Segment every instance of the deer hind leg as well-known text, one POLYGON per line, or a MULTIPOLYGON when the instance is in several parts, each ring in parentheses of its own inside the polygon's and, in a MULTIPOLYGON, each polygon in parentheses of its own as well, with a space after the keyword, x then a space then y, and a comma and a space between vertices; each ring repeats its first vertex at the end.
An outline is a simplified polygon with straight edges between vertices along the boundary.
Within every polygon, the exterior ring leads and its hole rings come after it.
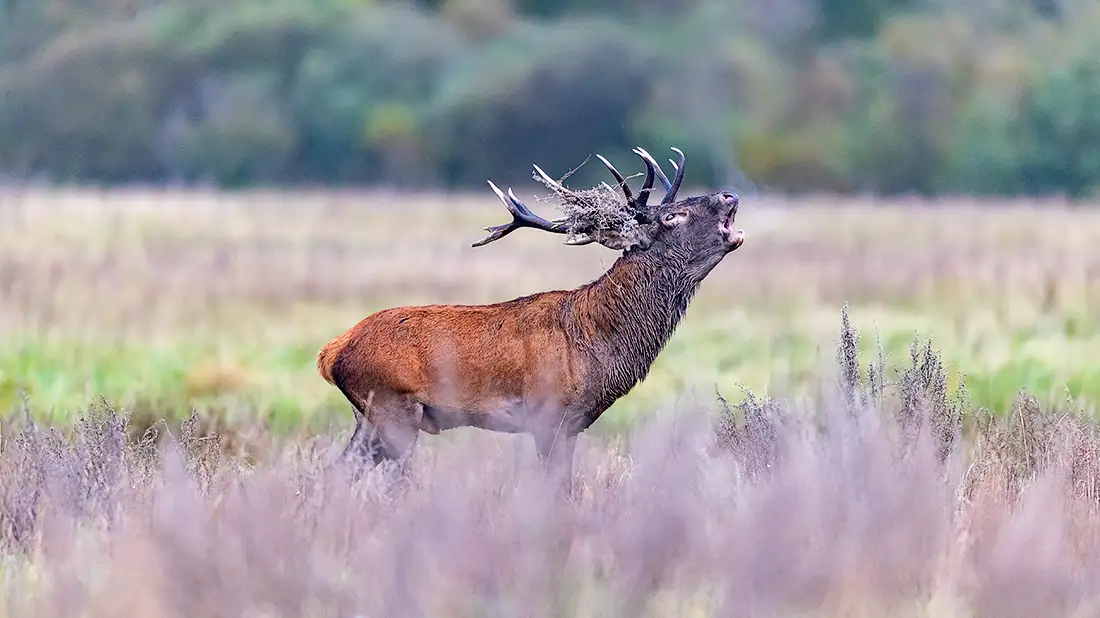
POLYGON ((354 460, 369 462, 372 468, 388 460, 403 463, 411 453, 417 441, 419 417, 424 413, 421 405, 405 398, 384 394, 376 397, 375 391, 371 391, 366 398, 360 398, 358 403, 350 397, 356 421, 355 429, 341 456, 345 461, 354 460))
MULTIPOLYGON (((341 454, 341 459, 345 461, 357 460, 363 462, 370 461, 374 466, 382 461, 382 444, 376 428, 372 425, 367 416, 356 403, 352 403, 352 407, 356 421, 356 425, 352 435, 341 454)), ((373 399, 373 391, 368 397, 365 407, 369 412, 373 399)))
POLYGON ((418 441, 419 431, 417 427, 398 422, 387 423, 383 422, 376 426, 377 445, 379 454, 376 463, 386 460, 394 461, 403 467, 412 455, 418 441))
POLYGON ((374 430, 376 453, 375 464, 386 460, 395 462, 403 468, 413 453, 418 440, 423 408, 418 402, 403 396, 395 396, 375 400, 368 419, 374 430))

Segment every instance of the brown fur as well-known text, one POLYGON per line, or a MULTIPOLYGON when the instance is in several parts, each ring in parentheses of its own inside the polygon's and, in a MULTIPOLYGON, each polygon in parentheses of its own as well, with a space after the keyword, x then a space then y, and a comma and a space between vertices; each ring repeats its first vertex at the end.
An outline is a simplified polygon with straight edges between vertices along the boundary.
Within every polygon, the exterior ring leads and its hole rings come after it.
POLYGON ((319 352, 317 359, 317 367, 320 374, 328 383, 335 385, 334 379, 332 373, 332 367, 339 355, 347 345, 348 341, 354 336, 354 328, 331 340, 323 346, 319 352))

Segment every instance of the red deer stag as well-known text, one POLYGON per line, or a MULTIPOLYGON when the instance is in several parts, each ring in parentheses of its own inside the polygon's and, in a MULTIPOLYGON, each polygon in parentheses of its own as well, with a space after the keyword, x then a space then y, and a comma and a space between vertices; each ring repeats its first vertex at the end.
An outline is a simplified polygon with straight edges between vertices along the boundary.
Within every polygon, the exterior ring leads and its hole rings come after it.
MULTIPOLYGON (((594 281, 572 290, 548 291, 490 305, 437 305, 391 308, 375 312, 323 346, 316 361, 321 376, 341 391, 354 408, 357 425, 343 456, 371 457, 374 464, 402 458, 414 448, 420 431, 434 434, 464 425, 500 432, 532 434, 543 467, 563 481, 571 477, 576 436, 595 422, 605 410, 642 380, 668 341, 702 280, 730 253, 744 244, 744 231, 733 229, 739 197, 726 191, 676 200, 684 172, 684 153, 672 148, 680 156, 672 182, 644 149, 633 149, 648 169, 641 190, 634 196, 622 174, 603 157, 596 155, 615 178, 626 200, 628 224, 611 230, 606 224, 571 230, 566 218, 548 221, 535 214, 509 190, 506 196, 489 180, 489 184, 514 218, 510 223, 487 228, 489 235, 472 246, 483 246, 524 226, 567 236, 566 244, 581 245, 596 242, 622 253, 610 269, 594 281), (667 190, 660 204, 647 204, 656 175, 667 190)), ((534 166, 543 180, 565 199, 584 200, 534 166)))

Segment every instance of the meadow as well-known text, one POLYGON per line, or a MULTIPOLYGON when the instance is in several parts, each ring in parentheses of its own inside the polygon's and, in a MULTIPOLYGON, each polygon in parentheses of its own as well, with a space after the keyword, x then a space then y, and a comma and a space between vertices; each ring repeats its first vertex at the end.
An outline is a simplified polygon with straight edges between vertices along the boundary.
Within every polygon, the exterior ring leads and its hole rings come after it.
POLYGON ((738 225, 747 231, 747 243, 711 274, 650 376, 586 433, 579 445, 573 499, 557 504, 531 468, 533 449, 527 438, 461 430, 423 440, 409 475, 384 467, 356 477, 331 464, 353 422, 346 402, 316 374, 313 358, 324 342, 375 309, 406 303, 489 302, 590 281, 615 257, 602 247, 565 247, 557 239, 525 229, 483 249, 469 244, 508 216, 493 196, 260 191, 243 193, 133 190, 5 193, 0 201, 0 409, 11 410, 0 427, 0 615, 167 616, 1094 616, 1100 599, 1100 434, 1088 418, 1100 396, 1100 332, 1090 312, 1100 301, 1100 211, 1085 205, 743 196, 738 225))
MULTIPOLYGON (((603 247, 567 247, 551 235, 525 230, 487 247, 471 248, 486 226, 504 222, 508 215, 488 189, 479 195, 433 195, 283 192, 215 193, 142 190, 7 193, 0 201, 0 409, 15 408, 24 389, 41 419, 64 420, 100 396, 129 409, 184 416, 194 409, 230 422, 267 423, 275 428, 313 431, 350 420, 346 402, 316 375, 313 358, 321 345, 374 310, 405 303, 488 303, 547 289, 574 287, 597 277, 617 256, 603 247)), ((880 337, 889 358, 904 358, 914 337, 931 338, 941 347, 953 381, 963 376, 976 404, 1004 410, 1023 387, 1045 403, 1070 399, 1100 400, 1100 323, 1089 317, 1100 298, 1100 212, 1086 207, 1043 204, 807 198, 796 201, 746 195, 739 219, 749 242, 706 279, 686 318, 645 382, 610 410, 598 427, 612 431, 691 390, 720 391, 736 399, 742 386, 757 392, 805 393, 831 358, 842 306, 849 302, 854 325, 880 337)))

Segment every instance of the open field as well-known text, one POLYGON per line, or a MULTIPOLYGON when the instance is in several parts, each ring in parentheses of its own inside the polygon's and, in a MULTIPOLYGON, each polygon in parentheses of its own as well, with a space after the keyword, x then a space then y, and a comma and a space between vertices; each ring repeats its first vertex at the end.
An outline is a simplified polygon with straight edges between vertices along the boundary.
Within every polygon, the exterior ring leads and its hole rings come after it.
POLYGON ((220 194, 123 191, 3 194, 0 207, 0 407, 14 411, 0 422, 0 616, 445 616, 868 616, 954 618, 1096 615, 1100 596, 1100 431, 1084 417, 1100 399, 1100 325, 1093 315, 1100 302, 1100 211, 1045 206, 764 200, 745 195, 738 222, 749 240, 710 276, 648 380, 610 410, 578 443, 573 499, 556 504, 539 480, 530 439, 465 429, 421 441, 407 477, 383 466, 352 480, 330 464, 352 425, 347 403, 314 372, 314 354, 325 341, 374 309, 401 303, 486 302, 591 280, 610 264, 614 254, 600 247, 573 248, 527 229, 479 250, 468 245, 507 216, 493 197, 278 193, 220 194), (940 351, 909 359, 914 334, 940 351), (745 398, 738 386, 781 396, 776 402, 745 398), (860 341, 841 328, 845 301, 860 341), (877 360, 875 329, 885 349, 885 368, 877 360), (970 401, 955 398, 963 374, 970 401), (862 369, 859 383, 833 380, 862 369), (735 405, 724 409, 714 385, 735 405))
MULTIPOLYGON (((123 189, 113 192, 8 192, 0 200, 0 409, 13 409, 25 385, 36 413, 61 421, 101 395, 127 408, 184 414, 193 408, 232 422, 270 421, 275 428, 317 428, 350 421, 347 405, 314 371, 314 354, 324 342, 375 309, 406 303, 491 302, 546 289, 576 286, 597 276, 616 256, 600 246, 566 247, 550 235, 524 230, 488 247, 470 248, 485 227, 508 219, 489 190, 475 196, 269 192, 226 194, 123 189)), ((738 223, 748 233, 748 243, 711 274, 648 380, 611 409, 593 431, 620 429, 633 418, 692 389, 738 398, 740 385, 758 392, 804 393, 831 354, 841 307, 848 301, 855 325, 872 335, 877 328, 891 358, 903 358, 915 334, 941 345, 952 381, 963 373, 975 402, 1002 411, 1023 387, 1045 402, 1100 398, 1100 321, 1090 317, 1100 305, 1100 210, 1045 205, 844 201, 825 198, 788 202, 745 195, 738 223)), ((536 188, 518 187, 522 197, 536 188)))

